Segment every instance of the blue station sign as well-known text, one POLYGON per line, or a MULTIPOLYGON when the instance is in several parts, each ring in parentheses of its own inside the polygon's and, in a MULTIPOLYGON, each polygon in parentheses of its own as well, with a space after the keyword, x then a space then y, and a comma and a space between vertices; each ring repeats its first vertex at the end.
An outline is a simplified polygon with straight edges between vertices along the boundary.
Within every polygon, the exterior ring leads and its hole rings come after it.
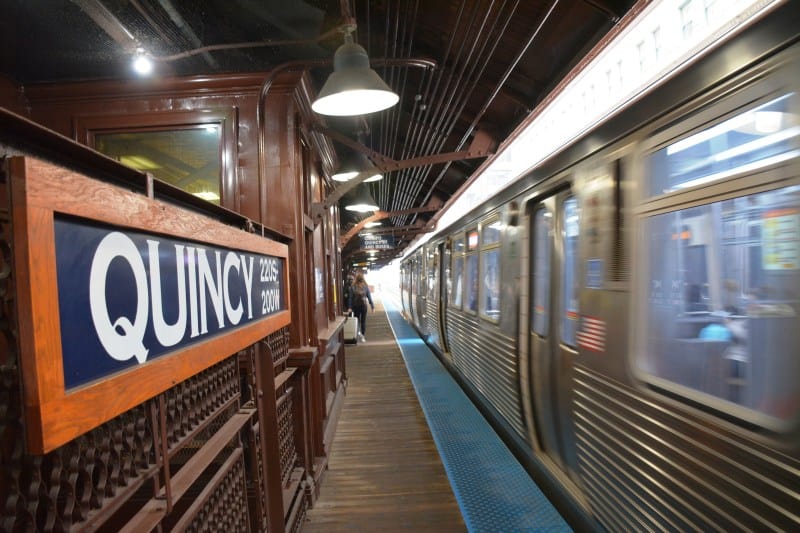
POLYGON ((187 346, 230 332, 236 328, 287 309, 285 285, 285 259, 169 238, 164 236, 114 228, 79 219, 55 216, 55 241, 58 296, 65 389, 71 389, 170 354, 187 346))
POLYGON ((367 233, 359 235, 360 239, 361 249, 366 250, 394 250, 395 247, 394 236, 390 235, 380 235, 367 233))

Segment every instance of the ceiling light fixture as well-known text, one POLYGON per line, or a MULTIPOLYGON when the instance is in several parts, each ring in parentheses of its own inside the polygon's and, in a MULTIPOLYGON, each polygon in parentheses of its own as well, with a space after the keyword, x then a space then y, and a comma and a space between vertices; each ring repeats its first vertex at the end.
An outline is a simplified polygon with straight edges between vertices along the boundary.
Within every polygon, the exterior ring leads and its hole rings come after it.
POLYGON ((313 110, 320 114, 332 116, 349 116, 366 114, 384 110, 396 104, 400 99, 370 66, 368 54, 364 48, 353 42, 352 33, 356 26, 348 25, 344 27, 344 44, 337 49, 334 55, 334 70, 330 75, 312 106, 313 110))
POLYGON ((379 210, 379 208, 369 191, 369 186, 362 183, 357 188, 355 193, 345 206, 346 210, 362 213, 379 210))
POLYGON ((153 64, 149 56, 148 56, 143 48, 137 48, 133 58, 132 65, 133 70, 138 74, 142 76, 148 75, 152 72, 153 64))
POLYGON ((384 177, 381 173, 363 153, 357 153, 347 152, 343 158, 339 166, 339 170, 330 177, 335 181, 346 182, 356 177, 359 173, 366 172, 372 172, 367 178, 362 181, 367 182, 372 182, 380 180, 384 177))

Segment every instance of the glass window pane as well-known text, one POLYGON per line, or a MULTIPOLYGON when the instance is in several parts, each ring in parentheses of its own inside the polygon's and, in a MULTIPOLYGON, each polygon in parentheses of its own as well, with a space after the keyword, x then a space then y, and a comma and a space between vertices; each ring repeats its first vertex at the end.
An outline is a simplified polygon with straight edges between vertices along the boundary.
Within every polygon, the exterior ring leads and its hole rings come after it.
POLYGON ((481 303, 481 314, 493 320, 499 320, 500 316, 500 253, 499 249, 481 252, 481 272, 483 277, 481 303))
POLYGON ((787 420, 797 415, 800 390, 800 343, 798 339, 800 296, 800 187, 794 186, 659 215, 647 219, 649 274, 646 306, 648 318, 646 352, 636 363, 641 370, 683 386, 717 397, 778 419, 787 420))
POLYGON ((463 256, 453 256, 452 263, 452 279, 451 304, 456 307, 461 307, 462 303, 463 289, 463 284, 462 280, 463 272, 463 256))
POLYGON ((650 171, 649 192, 651 196, 705 184, 800 156, 800 99, 796 93, 789 93, 668 146, 652 154, 649 160, 650 171))
POLYGON ((477 250, 478 247, 479 237, 477 229, 467 231, 467 250, 472 251, 477 250))
POLYGON ((159 179, 215 204, 220 204, 221 160, 221 129, 216 125, 208 125, 201 128, 182 129, 162 131, 122 132, 95 135, 95 149, 134 169, 150 173, 159 179))
POLYGON ((438 299, 436 293, 438 273, 438 253, 431 248, 428 253, 427 261, 428 271, 427 276, 428 292, 427 296, 430 302, 434 302, 438 299))
POLYGON ((466 257, 466 308, 472 311, 477 311, 478 287, 478 274, 477 270, 478 264, 478 254, 473 254, 466 257))
POLYGON ((540 336, 545 336, 548 328, 548 318, 550 291, 550 258, 551 248, 550 244, 552 221, 552 215, 543 208, 536 212, 534 219, 534 243, 533 258, 534 266, 533 279, 534 283, 533 306, 533 331, 540 336))
POLYGON ((578 321, 578 308, 579 288, 577 271, 578 263, 579 213, 576 198, 570 197, 563 204, 564 250, 562 297, 562 306, 563 310, 562 323, 562 341, 571 346, 576 346, 575 337, 578 321))
POLYGON ((482 245, 484 246, 499 243, 501 234, 502 224, 499 220, 495 220, 482 227, 482 245))

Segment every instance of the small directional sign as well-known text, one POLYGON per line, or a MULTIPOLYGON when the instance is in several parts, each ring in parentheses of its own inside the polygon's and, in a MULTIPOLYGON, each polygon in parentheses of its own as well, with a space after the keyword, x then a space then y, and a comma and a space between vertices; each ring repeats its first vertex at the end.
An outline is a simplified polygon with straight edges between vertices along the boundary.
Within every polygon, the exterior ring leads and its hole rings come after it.
POLYGON ((360 234, 361 250, 393 250, 395 247, 394 236, 390 235, 364 234, 360 234))

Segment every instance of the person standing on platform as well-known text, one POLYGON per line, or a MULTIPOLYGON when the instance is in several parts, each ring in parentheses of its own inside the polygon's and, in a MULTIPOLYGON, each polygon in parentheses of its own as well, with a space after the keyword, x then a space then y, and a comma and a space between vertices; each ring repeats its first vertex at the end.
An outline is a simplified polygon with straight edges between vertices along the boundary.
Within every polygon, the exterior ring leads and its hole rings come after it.
POLYGON ((358 274, 350 290, 350 296, 348 302, 348 312, 352 311, 357 318, 360 330, 358 337, 359 341, 366 342, 365 336, 367 308, 368 304, 372 311, 374 311, 374 307, 369 288, 362 274, 358 274))

